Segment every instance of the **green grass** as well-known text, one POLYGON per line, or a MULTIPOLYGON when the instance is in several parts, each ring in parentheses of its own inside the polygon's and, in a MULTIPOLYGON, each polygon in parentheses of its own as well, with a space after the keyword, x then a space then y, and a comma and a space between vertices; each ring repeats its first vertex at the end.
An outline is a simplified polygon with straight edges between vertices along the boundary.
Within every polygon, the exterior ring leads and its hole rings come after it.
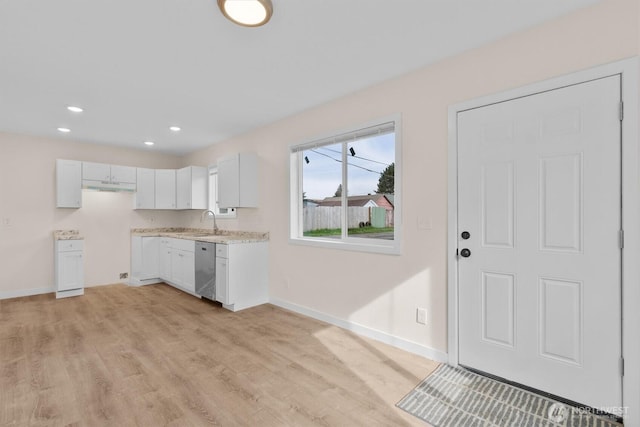
MULTIPOLYGON (((361 234, 378 233, 393 232, 394 228, 392 227, 377 228, 371 227, 364 227, 360 228, 351 228, 348 230, 348 234, 351 235, 361 234)), ((304 232, 304 236, 309 237, 315 237, 330 236, 341 235, 341 229, 319 229, 317 230, 312 230, 304 232)))

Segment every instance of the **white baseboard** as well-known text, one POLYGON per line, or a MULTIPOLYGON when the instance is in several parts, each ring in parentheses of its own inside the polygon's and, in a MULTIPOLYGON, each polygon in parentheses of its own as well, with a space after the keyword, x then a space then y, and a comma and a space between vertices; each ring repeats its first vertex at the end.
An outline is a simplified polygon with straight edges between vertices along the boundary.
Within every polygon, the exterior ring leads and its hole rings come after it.
POLYGON ((271 298, 270 303, 274 305, 321 321, 331 324, 358 334, 424 357, 442 363, 448 363, 448 358, 447 353, 396 336, 349 321, 337 318, 327 314, 277 298, 271 298))
POLYGON ((0 291, 0 300, 5 299, 15 298, 29 296, 51 293, 55 292, 55 287, 46 287, 44 288, 38 288, 26 289, 7 291, 0 291))

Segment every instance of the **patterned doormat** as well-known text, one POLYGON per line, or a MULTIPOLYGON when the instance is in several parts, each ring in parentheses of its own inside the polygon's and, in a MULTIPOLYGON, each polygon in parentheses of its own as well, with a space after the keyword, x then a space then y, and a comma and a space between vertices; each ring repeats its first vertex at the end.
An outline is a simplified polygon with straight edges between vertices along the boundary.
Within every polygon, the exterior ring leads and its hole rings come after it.
POLYGON ((575 427, 582 426, 605 427, 623 426, 614 420, 594 415, 590 408, 575 408, 513 386, 482 376, 461 368, 454 368, 443 364, 400 401, 396 406, 436 427, 483 426, 552 426, 575 427))

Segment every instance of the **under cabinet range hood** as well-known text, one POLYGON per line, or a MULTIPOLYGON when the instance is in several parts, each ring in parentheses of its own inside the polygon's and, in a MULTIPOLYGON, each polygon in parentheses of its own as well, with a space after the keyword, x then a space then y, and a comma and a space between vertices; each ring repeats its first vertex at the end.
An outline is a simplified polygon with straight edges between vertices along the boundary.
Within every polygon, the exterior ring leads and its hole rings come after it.
POLYGON ((82 162, 82 188, 92 190, 116 192, 136 192, 136 168, 134 167, 88 162, 82 162))
POLYGON ((86 180, 82 180, 82 188, 84 189, 101 191, 120 192, 136 192, 136 184, 134 183, 104 181, 86 180))

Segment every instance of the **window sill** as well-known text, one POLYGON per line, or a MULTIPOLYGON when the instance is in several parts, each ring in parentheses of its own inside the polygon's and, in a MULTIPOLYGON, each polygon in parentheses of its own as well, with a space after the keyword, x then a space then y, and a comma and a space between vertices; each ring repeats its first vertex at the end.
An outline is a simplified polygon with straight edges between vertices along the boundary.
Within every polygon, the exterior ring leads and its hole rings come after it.
POLYGON ((386 243, 380 244, 367 242, 365 243, 361 241, 365 239, 336 240, 334 239, 310 238, 296 238, 290 237, 289 242, 296 245, 319 247, 329 249, 345 250, 350 251, 381 254, 392 255, 401 255, 400 244, 396 241, 383 241, 386 243))

